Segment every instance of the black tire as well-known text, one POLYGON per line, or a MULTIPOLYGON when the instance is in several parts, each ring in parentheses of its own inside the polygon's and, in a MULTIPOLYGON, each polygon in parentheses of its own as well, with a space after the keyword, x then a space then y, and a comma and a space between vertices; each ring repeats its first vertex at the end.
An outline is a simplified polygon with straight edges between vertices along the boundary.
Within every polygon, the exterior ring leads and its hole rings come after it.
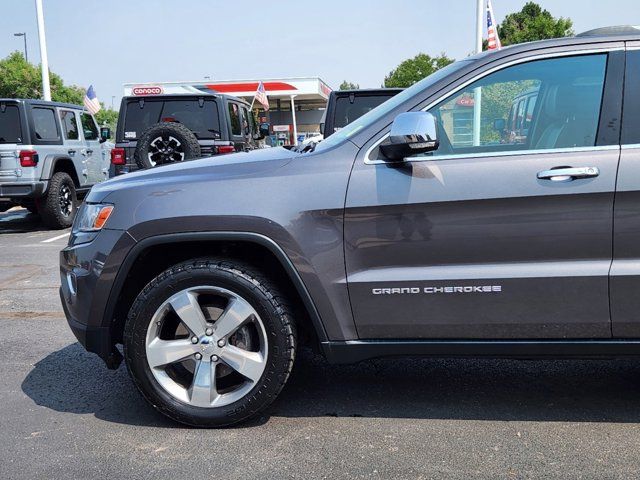
POLYGON ((55 172, 50 181, 47 193, 40 203, 40 208, 39 212, 45 225, 51 228, 58 229, 67 228, 71 226, 77 210, 77 197, 75 185, 71 177, 66 172, 55 172))
POLYGON ((134 154, 134 158, 139 168, 144 169, 164 164, 167 164, 199 158, 201 155, 201 149, 197 139, 193 132, 183 125, 179 123, 169 122, 164 122, 153 125, 143 132, 138 140, 134 154), (165 147, 166 152, 159 152, 159 146, 165 147), (149 157, 150 152, 155 159, 155 165, 149 157))
POLYGON ((256 269, 239 261, 204 258, 180 263, 168 269, 156 277, 139 293, 130 310, 125 326, 123 340, 125 361, 132 379, 146 400, 161 413, 178 422, 196 427, 224 427, 244 421, 266 408, 277 396, 284 386, 292 370, 296 349, 296 332, 291 307, 277 285, 256 269), (205 285, 226 289, 243 297, 255 310, 265 328, 267 340, 266 366, 260 378, 242 398, 221 407, 199 407, 180 401, 166 391, 155 378, 147 361, 146 345, 148 329, 156 311, 171 296, 186 289, 205 285))

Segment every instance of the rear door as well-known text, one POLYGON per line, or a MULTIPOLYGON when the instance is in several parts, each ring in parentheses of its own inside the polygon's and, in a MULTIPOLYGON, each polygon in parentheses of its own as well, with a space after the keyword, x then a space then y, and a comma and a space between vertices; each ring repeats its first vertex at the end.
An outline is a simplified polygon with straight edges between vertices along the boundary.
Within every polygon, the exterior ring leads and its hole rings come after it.
POLYGON ((93 181, 94 172, 92 171, 90 159, 91 155, 82 137, 80 124, 77 111, 71 109, 59 108, 58 113, 65 145, 67 147, 67 153, 75 165, 81 185, 91 185, 93 181))
POLYGON ((614 228, 614 255, 610 278, 612 326, 613 336, 620 338, 640 338, 640 259, 640 42, 628 42, 627 47, 624 92, 623 119, 621 141, 622 147, 615 203, 614 228))
POLYGON ((16 172, 19 167, 19 163, 16 152, 20 145, 25 142, 26 129, 24 123, 24 114, 19 105, 15 102, 0 102, 0 181, 4 181, 8 182, 17 180, 16 172))
POLYGON ((469 339, 580 338, 610 338, 608 274, 611 263, 613 201, 619 154, 620 89, 624 51, 618 50, 578 55, 559 52, 556 57, 531 58, 490 68, 432 103, 428 110, 439 120, 440 147, 434 154, 411 157, 398 166, 384 163, 373 139, 353 168, 347 196, 345 220, 345 249, 349 290, 357 329, 361 338, 465 338, 469 339), (503 137, 493 124, 504 124, 515 105, 534 90, 537 101, 526 134, 503 137))

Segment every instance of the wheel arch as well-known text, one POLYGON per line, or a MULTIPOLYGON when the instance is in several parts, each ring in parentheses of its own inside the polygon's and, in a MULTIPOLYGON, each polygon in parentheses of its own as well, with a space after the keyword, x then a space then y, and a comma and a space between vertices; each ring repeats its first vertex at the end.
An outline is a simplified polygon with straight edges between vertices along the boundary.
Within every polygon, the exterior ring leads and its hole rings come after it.
POLYGON ((45 160, 41 177, 43 179, 50 180, 54 173, 61 171, 69 174, 73 181, 76 188, 80 187, 79 177, 73 160, 67 156, 51 156, 45 160))
POLYGON ((282 249, 272 240, 264 235, 247 232, 193 232, 187 233, 169 234, 149 237, 135 244, 125 258, 115 277, 104 311, 103 326, 108 326, 112 344, 121 343, 126 316, 139 291, 153 278, 171 265, 193 258, 222 255, 238 259, 264 269, 286 288, 291 286, 296 295, 294 301, 298 307, 297 311, 305 317, 298 326, 306 333, 314 346, 320 347, 328 338, 318 311, 309 292, 291 261, 282 249))

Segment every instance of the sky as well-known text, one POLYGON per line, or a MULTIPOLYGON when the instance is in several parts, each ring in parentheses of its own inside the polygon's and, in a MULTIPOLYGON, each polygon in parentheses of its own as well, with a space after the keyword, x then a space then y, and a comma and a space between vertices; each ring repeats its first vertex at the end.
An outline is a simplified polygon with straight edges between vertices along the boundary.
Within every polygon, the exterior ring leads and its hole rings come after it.
MULTIPOLYGON (((113 100, 117 108, 123 91, 122 83, 212 79, 229 80, 317 76, 336 89, 343 79, 357 83, 363 88, 380 86, 385 76, 402 61, 422 52, 432 55, 443 53, 457 59, 467 56, 474 48, 476 0, 394 0, 390 1, 328 0, 217 1, 208 0, 43 0, 50 70, 61 75, 65 83, 87 87, 92 83, 100 100, 110 107, 113 100)), ((572 18, 576 33, 605 25, 640 24, 640 0, 612 0, 605 2, 578 0, 538 0, 552 15, 572 18)), ((23 50, 23 38, 13 36, 13 32, 27 32, 29 61, 40 63, 34 0, 0 0, 0 59, 15 50, 23 50)), ((498 23, 507 14, 521 9, 526 0, 491 0, 498 23)))

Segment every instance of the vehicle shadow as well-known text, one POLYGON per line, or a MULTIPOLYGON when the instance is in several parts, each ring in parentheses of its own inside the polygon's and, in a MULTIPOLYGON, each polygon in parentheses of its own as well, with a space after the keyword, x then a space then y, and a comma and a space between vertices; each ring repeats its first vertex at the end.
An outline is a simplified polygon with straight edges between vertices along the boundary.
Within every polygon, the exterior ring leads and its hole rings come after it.
MULTIPOLYGON (((255 427, 267 422, 270 417, 359 417, 518 421, 609 422, 627 423, 640 421, 640 369, 636 360, 596 360, 530 361, 502 360, 380 359, 353 365, 330 365, 323 358, 304 350, 299 357, 291 379, 278 399, 261 417, 246 423, 241 427, 255 427)), ((97 418, 116 423, 162 427, 177 427, 146 404, 129 378, 124 365, 114 372, 107 370, 98 358, 86 352, 76 343, 52 353, 38 362, 23 381, 22 389, 36 404, 62 412, 82 414, 93 413, 97 418)))
POLYGON ((43 225, 39 216, 31 213, 25 209, 15 207, 0 213, 0 234, 15 233, 26 233, 45 230, 49 229, 43 225))

